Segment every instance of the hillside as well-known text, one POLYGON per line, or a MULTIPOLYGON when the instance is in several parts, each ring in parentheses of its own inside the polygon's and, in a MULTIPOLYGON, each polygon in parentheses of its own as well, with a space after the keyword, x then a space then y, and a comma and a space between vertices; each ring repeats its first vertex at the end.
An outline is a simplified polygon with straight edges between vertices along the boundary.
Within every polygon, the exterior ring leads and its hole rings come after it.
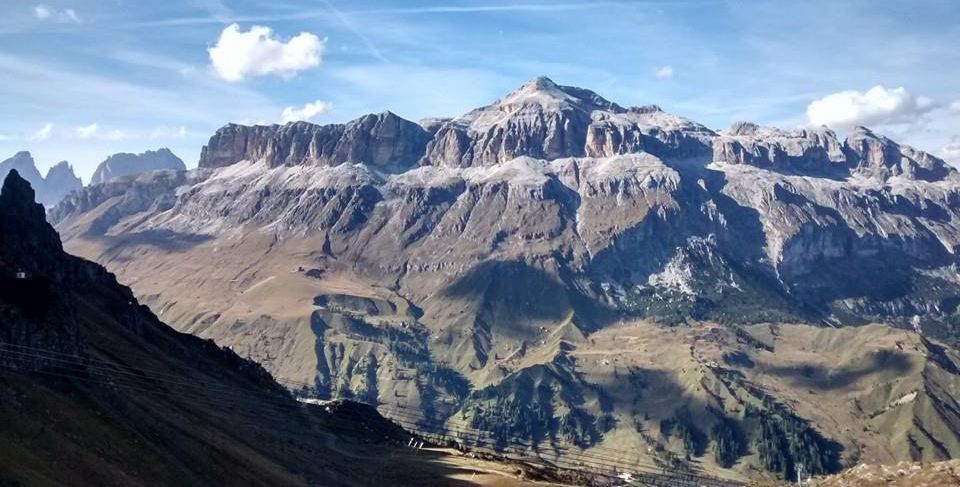
POLYGON ((868 465, 859 465, 844 473, 820 479, 815 479, 811 485, 822 487, 905 487, 960 485, 960 461, 954 460, 925 464, 906 462, 888 466, 868 465))
POLYGON ((34 190, 13 170, 5 180, 0 195, 0 451, 0 484, 9 486, 118 485, 482 485, 525 485, 515 478, 512 467, 406 448, 411 435, 370 408, 354 403, 330 403, 320 407, 299 403, 259 366, 210 341, 174 331, 162 323, 103 267, 64 253, 57 233, 44 220, 44 209, 34 202, 34 190), (470 476, 486 480, 466 484, 470 476))
POLYGON ((176 329, 211 338, 260 363, 304 396, 353 398, 376 406, 387 416, 415 418, 423 430, 477 428, 493 446, 522 444, 545 459, 562 459, 581 453, 744 478, 785 476, 800 462, 821 474, 863 461, 936 460, 960 456, 956 342, 960 284, 955 252, 960 240, 960 176, 944 161, 860 127, 841 140, 827 128, 784 130, 742 122, 720 132, 652 105, 625 108, 591 91, 537 78, 490 104, 454 118, 415 124, 387 111, 341 124, 227 125, 211 137, 195 170, 158 172, 94 185, 67 199, 50 213, 69 250, 106 265, 176 329))

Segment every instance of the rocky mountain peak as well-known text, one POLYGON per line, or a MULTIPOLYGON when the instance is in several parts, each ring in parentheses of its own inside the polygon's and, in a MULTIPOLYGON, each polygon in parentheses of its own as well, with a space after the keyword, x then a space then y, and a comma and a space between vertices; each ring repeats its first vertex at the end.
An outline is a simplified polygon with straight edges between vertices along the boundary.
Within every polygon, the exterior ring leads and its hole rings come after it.
POLYGON ((82 186, 82 183, 80 179, 76 174, 72 166, 68 161, 64 160, 59 162, 50 168, 47 172, 45 179, 48 183, 54 183, 60 185, 68 185, 72 187, 69 189, 76 189, 82 186))
POLYGON ((91 179, 91 184, 102 183, 114 178, 151 171, 168 169, 181 171, 187 169, 183 161, 167 148, 162 148, 155 150, 149 150, 140 154, 124 153, 113 154, 99 164, 91 179))
MULTIPOLYGON (((39 172, 37 171, 35 161, 29 151, 19 151, 9 158, 0 162, 0 170, 7 170, 16 169, 20 173, 21 177, 31 180, 35 172, 39 177, 39 172)), ((5 176, 6 172, 3 172, 0 176, 5 176)))
POLYGON ((62 246, 56 231, 46 221, 44 207, 36 202, 36 194, 30 183, 22 177, 16 169, 11 169, 5 179, 0 194, 0 248, 10 254, 16 254, 14 261, 26 265, 33 261, 46 259, 48 251, 62 251, 62 246))
POLYGON ((956 174, 956 170, 941 159, 907 145, 900 144, 863 126, 857 126, 850 132, 844 145, 852 170, 856 173, 866 176, 884 179, 893 176, 898 176, 929 181, 941 180, 952 174, 956 174))
MULTIPOLYGON (((39 201, 47 205, 55 205, 64 194, 56 182, 52 181, 48 184, 37 168, 34 160, 30 152, 26 151, 19 151, 12 157, 0 162, 0 178, 4 178, 11 170, 16 170, 19 176, 29 182, 32 187, 36 189, 36 196, 39 201)), ((69 186, 69 190, 78 189, 82 185, 69 186)))
POLYGON ((708 129, 683 118, 667 114, 654 105, 626 109, 587 89, 560 85, 545 77, 537 77, 489 105, 474 110, 452 120, 439 128, 427 148, 425 162, 432 165, 447 166, 485 166, 502 163, 521 156, 545 159, 588 156, 599 157, 645 151, 658 156, 685 158, 702 156, 708 151, 701 138, 713 135, 708 129))
POLYGON ((40 199, 49 205, 60 202, 65 196, 73 191, 81 189, 83 186, 81 179, 76 175, 72 167, 68 161, 60 161, 48 170, 43 182, 43 197, 40 199))
POLYGON ((732 136, 749 135, 754 135, 760 130, 760 126, 754 123, 745 121, 734 122, 724 133, 724 134, 732 136))
POLYGON ((626 110, 630 113, 639 114, 650 114, 654 113, 663 112, 662 108, 658 105, 654 104, 649 104, 647 105, 630 107, 626 110))
POLYGON ((48 171, 47 175, 53 174, 64 173, 68 173, 72 175, 75 175, 73 168, 69 161, 64 160, 59 162, 52 166, 48 171))
POLYGON ((13 155, 8 161, 21 161, 25 162, 28 161, 32 164, 34 161, 30 152, 28 151, 19 151, 13 155))
POLYGON ((605 99, 594 92, 589 90, 570 86, 561 86, 545 76, 540 76, 527 81, 517 89, 507 94, 490 105, 475 110, 460 118, 465 121, 469 121, 475 128, 481 128, 485 123, 495 123, 498 114, 506 113, 531 108, 544 111, 557 110, 573 110, 589 113, 595 110, 618 112, 625 111, 622 107, 605 99), (484 117, 484 115, 493 113, 493 117, 484 117))

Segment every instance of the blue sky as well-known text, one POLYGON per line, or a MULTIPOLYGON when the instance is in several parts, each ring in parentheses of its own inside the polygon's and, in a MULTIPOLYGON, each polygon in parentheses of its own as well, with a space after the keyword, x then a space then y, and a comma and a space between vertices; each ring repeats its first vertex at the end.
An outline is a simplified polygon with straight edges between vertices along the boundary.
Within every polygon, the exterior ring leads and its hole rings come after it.
POLYGON ((587 87, 622 105, 655 104, 718 129, 740 119, 787 127, 825 122, 842 131, 845 125, 866 122, 891 136, 955 161, 960 157, 960 3, 952 0, 899 2, 869 1, 576 1, 359 1, 135 0, 39 1, 3 0, 0 13, 0 159, 18 150, 32 151, 42 171, 59 160, 68 159, 86 181, 99 161, 111 153, 169 147, 192 166, 211 133, 227 122, 278 123, 286 112, 320 123, 345 121, 366 113, 390 110, 412 120, 430 116, 453 116, 492 101, 536 75, 547 75, 559 83, 587 87), (222 49, 224 65, 235 68, 231 76, 213 64, 210 51, 234 22, 238 42, 222 49), (300 33, 298 59, 274 59, 300 33), (247 45, 238 40, 258 25, 271 31, 247 45))

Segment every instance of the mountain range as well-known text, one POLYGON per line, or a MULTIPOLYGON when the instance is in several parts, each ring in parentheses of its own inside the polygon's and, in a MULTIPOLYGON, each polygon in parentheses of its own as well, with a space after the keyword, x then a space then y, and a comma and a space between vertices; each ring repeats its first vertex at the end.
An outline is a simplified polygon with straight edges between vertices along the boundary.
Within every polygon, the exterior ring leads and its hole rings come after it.
POLYGON ((424 430, 475 428, 489 432, 499 445, 526 444, 545 459, 560 459, 571 449, 698 469, 739 478, 790 474, 799 463, 815 473, 831 472, 860 461, 929 460, 960 456, 960 376, 957 251, 960 240, 960 175, 942 160, 859 126, 842 139, 828 128, 779 129, 741 122, 719 131, 653 106, 622 107, 591 91, 536 78, 491 104, 454 118, 411 122, 387 111, 340 124, 227 125, 216 132, 201 152, 198 169, 125 176, 72 193, 48 213, 69 251, 104 264, 173 327, 225 344, 279 377, 299 384, 298 393, 315 398, 347 397, 372 404, 385 414, 417 414, 424 430))
POLYGON ((30 153, 25 151, 21 151, 0 163, 0 177, 5 177, 11 170, 15 170, 36 188, 38 199, 47 206, 53 206, 71 191, 82 188, 82 182, 75 174, 71 165, 66 161, 62 161, 51 167, 45 177, 40 174, 30 153))
MULTIPOLYGON (((21 151, 0 163, 0 178, 4 178, 12 170, 17 170, 19 175, 30 183, 37 194, 37 199, 47 207, 53 207, 68 194, 83 187, 82 181, 75 173, 68 161, 62 161, 51 167, 45 177, 41 175, 31 154, 26 151, 21 151)), ((90 183, 97 184, 118 177, 157 170, 186 170, 184 163, 168 149, 162 148, 155 151, 147 151, 141 154, 119 153, 110 156, 99 164, 95 171, 90 183)))

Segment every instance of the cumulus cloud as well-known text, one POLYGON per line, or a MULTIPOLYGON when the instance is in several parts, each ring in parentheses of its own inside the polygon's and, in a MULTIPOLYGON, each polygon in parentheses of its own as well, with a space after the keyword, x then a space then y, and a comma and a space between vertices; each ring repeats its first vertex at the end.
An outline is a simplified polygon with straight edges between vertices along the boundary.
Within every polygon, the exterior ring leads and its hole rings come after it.
POLYGON ((672 66, 668 65, 657 68, 654 72, 654 76, 658 79, 671 79, 674 75, 674 70, 672 66))
POLYGON ((77 137, 85 139, 93 137, 97 133, 98 127, 97 123, 93 123, 87 126, 77 127, 74 131, 77 137))
POLYGON ((282 111, 281 118, 282 123, 286 123, 298 121, 309 121, 330 109, 330 103, 319 100, 314 102, 305 104, 303 107, 297 108, 289 106, 282 111))
POLYGON ((956 113, 960 114, 960 100, 958 100, 953 102, 950 106, 950 110, 956 113))
POLYGON ((51 123, 47 123, 41 128, 37 131, 32 134, 28 139, 31 140, 40 141, 49 139, 52 135, 54 125, 51 123))
POLYGON ((208 50, 212 68, 223 79, 230 82, 238 82, 252 76, 275 75, 288 79, 301 71, 316 67, 320 64, 325 48, 325 40, 311 33, 303 32, 285 41, 275 36, 270 27, 254 26, 244 33, 237 24, 231 24, 223 30, 216 44, 208 50))
POLYGON ((865 92, 849 90, 831 94, 810 103, 807 108, 807 119, 813 126, 825 125, 837 128, 849 128, 859 125, 907 124, 914 123, 923 115, 936 108, 936 104, 928 97, 911 95, 904 87, 888 89, 880 84, 865 92))
POLYGON ((51 21, 65 23, 80 23, 81 19, 74 9, 68 8, 60 10, 52 8, 42 4, 35 6, 33 11, 35 18, 41 21, 51 21))

